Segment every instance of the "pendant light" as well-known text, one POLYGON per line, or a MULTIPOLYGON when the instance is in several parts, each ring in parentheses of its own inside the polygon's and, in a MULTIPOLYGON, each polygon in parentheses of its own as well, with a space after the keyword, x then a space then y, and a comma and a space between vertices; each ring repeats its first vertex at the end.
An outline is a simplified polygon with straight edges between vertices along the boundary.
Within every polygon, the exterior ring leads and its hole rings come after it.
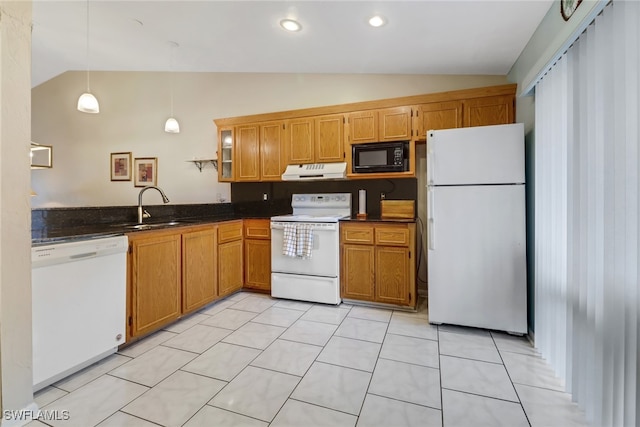
POLYGON ((165 132, 170 133, 179 133, 180 129, 178 121, 174 118, 173 111, 173 102, 174 80, 173 63, 174 51, 179 45, 175 42, 169 41, 171 51, 170 54, 170 70, 171 74, 170 79, 170 117, 166 120, 165 125, 165 132))
POLYGON ((92 113, 94 114, 99 113, 99 104, 96 98, 90 91, 89 61, 89 0, 87 0, 86 9, 86 48, 87 70, 87 91, 79 97, 77 107, 78 111, 88 113, 92 113))

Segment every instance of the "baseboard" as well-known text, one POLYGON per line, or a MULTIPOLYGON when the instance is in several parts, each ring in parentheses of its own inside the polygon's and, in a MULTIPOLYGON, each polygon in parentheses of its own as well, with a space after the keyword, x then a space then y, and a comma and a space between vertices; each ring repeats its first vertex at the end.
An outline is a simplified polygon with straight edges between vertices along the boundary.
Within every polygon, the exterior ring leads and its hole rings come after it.
POLYGON ((2 417, 0 420, 0 427, 21 427, 26 425, 36 419, 39 411, 38 405, 34 402, 33 402, 24 408, 19 410, 3 410, 2 417), (6 418, 6 415, 10 415, 13 414, 12 416, 6 418))
POLYGON ((535 335, 533 330, 532 329, 528 329, 528 331, 527 338, 533 347, 535 348, 535 335))

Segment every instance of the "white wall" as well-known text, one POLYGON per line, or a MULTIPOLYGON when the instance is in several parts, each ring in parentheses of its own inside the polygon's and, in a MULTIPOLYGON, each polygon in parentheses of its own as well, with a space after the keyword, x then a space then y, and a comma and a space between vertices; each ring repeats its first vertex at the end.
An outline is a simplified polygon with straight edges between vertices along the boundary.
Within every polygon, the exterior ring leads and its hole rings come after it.
POLYGON ((30 102, 29 96, 30 84, 31 2, 0 1, 0 265, 0 425, 18 424, 13 420, 2 418, 3 410, 17 410, 25 408, 33 402, 32 385, 30 239, 29 178, 30 102))
MULTIPOLYGON (((172 203, 213 203, 220 198, 229 199, 229 184, 217 183, 216 171, 208 164, 201 174, 194 165, 185 161, 194 157, 214 157, 218 134, 212 119, 446 91, 505 84, 506 76, 381 75, 175 73, 174 112, 181 125, 181 134, 166 134, 162 129, 169 112, 169 74, 142 72, 91 72, 91 90, 99 99, 101 112, 96 115, 81 113, 75 109, 78 97, 86 88, 85 72, 68 72, 32 89, 32 137, 34 142, 53 146, 53 169, 32 171, 32 185, 38 195, 32 198, 32 207, 130 205, 136 204, 138 191, 131 182, 109 182, 109 153, 133 151, 133 157, 158 157, 158 185, 164 189, 172 203)), ((149 195, 149 203, 160 203, 159 195, 149 195)))
POLYGON ((508 75, 510 81, 518 84, 518 94, 526 94, 532 89, 536 79, 541 72, 547 69, 570 46, 566 43, 572 42, 585 28, 602 9, 609 0, 583 0, 568 22, 563 20, 560 11, 560 1, 554 1, 547 13, 512 67, 508 75))

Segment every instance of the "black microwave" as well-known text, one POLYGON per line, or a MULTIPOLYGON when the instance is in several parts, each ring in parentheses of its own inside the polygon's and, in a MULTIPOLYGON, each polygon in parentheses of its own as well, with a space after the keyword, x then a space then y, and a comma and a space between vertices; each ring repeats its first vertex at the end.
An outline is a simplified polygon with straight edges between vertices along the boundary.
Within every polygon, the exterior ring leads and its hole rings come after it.
POLYGON ((352 173, 372 173, 395 172, 403 172, 409 170, 409 141, 402 142, 378 143, 356 144, 352 145, 352 173))

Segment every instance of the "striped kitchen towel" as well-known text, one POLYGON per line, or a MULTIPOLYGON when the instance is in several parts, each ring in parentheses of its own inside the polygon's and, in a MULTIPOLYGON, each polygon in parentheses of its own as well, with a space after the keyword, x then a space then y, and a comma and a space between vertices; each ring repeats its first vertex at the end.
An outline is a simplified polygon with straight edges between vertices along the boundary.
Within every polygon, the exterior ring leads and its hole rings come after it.
POLYGON ((286 256, 295 257, 297 256, 297 224, 293 223, 288 223, 284 225, 283 241, 282 254, 286 256))
POLYGON ((305 259, 311 258, 312 251, 313 245, 313 229, 311 225, 307 224, 298 224, 297 231, 297 241, 296 256, 305 259))

